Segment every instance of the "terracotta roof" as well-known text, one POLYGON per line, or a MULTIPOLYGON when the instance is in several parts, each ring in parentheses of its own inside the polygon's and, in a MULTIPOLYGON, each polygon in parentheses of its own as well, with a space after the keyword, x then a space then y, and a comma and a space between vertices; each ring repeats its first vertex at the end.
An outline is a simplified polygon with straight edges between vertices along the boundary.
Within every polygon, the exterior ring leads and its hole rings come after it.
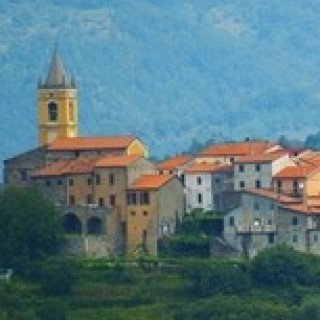
POLYGON ((269 148, 276 146, 276 142, 258 141, 245 141, 243 142, 237 142, 221 144, 214 145, 210 146, 202 151, 199 155, 206 156, 241 156, 257 154, 265 152, 269 148))
POLYGON ((117 149, 126 149, 136 138, 132 136, 121 136, 117 137, 85 137, 63 138, 58 138, 51 143, 48 147, 48 151, 64 151, 87 150, 94 150, 117 149))
POLYGON ((272 190, 268 189, 249 189, 251 190, 246 190, 245 192, 263 197, 276 201, 280 207, 286 209, 294 211, 301 214, 320 214, 320 207, 314 207, 316 206, 311 207, 306 205, 307 204, 302 203, 302 199, 291 197, 284 195, 276 193, 272 190))
POLYGON ((172 179, 175 177, 172 175, 165 174, 161 175, 153 174, 147 174, 149 175, 144 175, 139 178, 131 185, 130 189, 135 190, 155 189, 159 189, 160 188, 172 179))
POLYGON ((295 166, 290 166, 285 168, 279 172, 274 176, 274 179, 292 179, 305 178, 311 173, 317 169, 315 166, 309 165, 299 165, 295 166))
POLYGON ((301 203, 301 199, 300 198, 296 198, 281 194, 275 192, 274 190, 270 189, 250 189, 243 191, 245 192, 255 195, 278 201, 280 203, 285 203, 289 204, 296 203, 301 203))
POLYGON ((94 166, 97 160, 96 158, 86 158, 79 158, 72 160, 60 160, 49 165, 37 171, 32 175, 35 177, 41 177, 60 176, 68 174, 79 174, 88 173, 92 172, 94 166))
POLYGON ((118 156, 109 156, 101 158, 96 162, 95 166, 96 168, 111 167, 126 167, 128 166, 137 160, 141 158, 141 156, 135 155, 120 155, 118 156))
POLYGON ((159 170, 173 170, 179 167, 184 165, 192 159, 192 157, 187 155, 180 155, 168 159, 158 164, 157 166, 159 170))
POLYGON ((311 207, 304 204, 297 204, 293 205, 286 205, 280 206, 286 209, 288 209, 294 211, 298 213, 307 214, 320 214, 320 207, 311 207))
POLYGON ((245 156, 242 156, 235 160, 236 163, 268 163, 278 159, 284 156, 284 155, 288 155, 288 152, 286 151, 280 151, 276 152, 270 153, 251 155, 245 156))
POLYGON ((187 170, 185 171, 187 174, 206 173, 228 171, 232 171, 232 166, 226 165, 217 164, 213 163, 196 163, 187 168, 187 170))

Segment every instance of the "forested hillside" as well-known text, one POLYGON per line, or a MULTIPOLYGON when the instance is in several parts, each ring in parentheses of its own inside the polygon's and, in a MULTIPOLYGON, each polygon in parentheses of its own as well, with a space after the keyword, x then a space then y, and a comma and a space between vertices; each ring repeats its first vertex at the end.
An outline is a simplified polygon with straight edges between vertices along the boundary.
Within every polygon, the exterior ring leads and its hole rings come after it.
POLYGON ((1 112, 0 135, 1 139, 0 158, 6 158, 36 145, 37 126, 36 121, 36 86, 38 77, 46 74, 54 43, 58 44, 67 69, 76 76, 79 90, 81 130, 82 135, 104 135, 134 133, 139 135, 149 144, 151 153, 157 157, 187 149, 194 136, 200 141, 210 138, 231 139, 250 137, 277 138, 281 134, 301 138, 308 134, 318 132, 318 121, 320 105, 320 79, 319 75, 320 59, 320 4, 318 0, 254 0, 250 1, 198 0, 93 0, 89 1, 73 0, 1 0, 0 5, 0 104, 1 112))

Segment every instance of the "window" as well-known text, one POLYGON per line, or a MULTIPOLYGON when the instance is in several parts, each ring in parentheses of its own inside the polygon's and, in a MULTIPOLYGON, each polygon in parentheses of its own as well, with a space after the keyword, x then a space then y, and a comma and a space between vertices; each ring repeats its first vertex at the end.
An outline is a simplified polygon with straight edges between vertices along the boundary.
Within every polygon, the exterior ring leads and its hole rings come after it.
POLYGON ((269 209, 272 211, 274 211, 275 207, 275 204, 274 203, 270 203, 269 205, 269 209))
POLYGON ((115 195, 111 195, 110 198, 110 204, 111 206, 115 206, 116 204, 116 196, 115 195))
POLYGON ((239 187, 242 189, 246 188, 245 187, 245 182, 244 181, 240 181, 239 183, 239 187))
POLYGON ((267 222, 268 225, 272 225, 273 224, 273 220, 272 219, 268 219, 267 222))
POLYGON ((101 178, 100 174, 96 174, 95 177, 95 179, 96 185, 100 185, 101 183, 101 178))
POLYGON ((255 166, 255 170, 256 172, 260 172, 261 171, 261 167, 260 164, 256 164, 255 166))
POLYGON ((109 185, 114 185, 115 183, 115 174, 114 173, 110 173, 109 176, 109 185))
POLYGON ((256 180, 255 183, 255 187, 256 189, 260 189, 261 187, 261 181, 260 180, 256 180))
POLYGON ((258 202, 254 202, 254 210, 260 210, 260 204, 258 202))
POLYGON ((295 243, 297 243, 299 239, 298 240, 298 235, 293 235, 292 241, 295 243))
POLYGON ((59 179, 57 182, 57 183, 59 186, 63 185, 63 180, 59 179))
POLYGON ((80 155, 80 151, 75 151, 74 154, 77 159, 80 155))
POLYGON ((230 218, 229 216, 229 226, 232 227, 235 225, 235 219, 232 215, 230 218))
POLYGON ((233 164, 235 160, 232 156, 230 159, 230 163, 233 164))
POLYGON ((93 195, 92 194, 88 194, 87 197, 87 204, 93 204, 93 195))
POLYGON ((182 174, 181 173, 180 180, 183 186, 185 186, 185 176, 186 175, 182 174))
POLYGON ((74 107, 73 102, 69 102, 69 120, 73 122, 74 120, 74 107))
POLYGON ((220 184, 221 180, 219 177, 216 177, 215 179, 215 183, 218 184, 220 184))
POLYGON ((299 190, 299 187, 298 182, 299 181, 295 180, 293 182, 293 192, 296 194, 298 194, 299 190))
POLYGON ((137 204, 137 200, 136 193, 128 193, 127 198, 127 204, 129 204, 133 205, 137 204))
POLYGON ((282 181, 278 180, 277 183, 277 192, 280 193, 282 188, 282 181))
POLYGON ((146 216, 148 215, 148 212, 147 211, 143 211, 143 215, 146 216))
POLYGON ((50 187, 51 185, 51 181, 50 180, 46 180, 45 183, 47 187, 50 187))
POLYGON ((52 101, 48 104, 48 117, 49 121, 50 121, 54 122, 58 120, 58 107, 56 103, 52 101))
POLYGON ((92 178, 88 178, 87 180, 87 184, 90 185, 92 185, 92 178))
POLYGON ((73 186, 74 184, 74 183, 73 179, 70 178, 68 182, 69 182, 69 186, 73 186))
POLYGON ((104 200, 104 198, 99 198, 98 201, 99 206, 102 207, 105 205, 104 200))
POLYGON ((271 234, 268 234, 268 242, 269 244, 273 244, 275 240, 275 237, 273 233, 269 233, 271 234))
POLYGON ((20 172, 21 181, 27 181, 28 179, 27 169, 21 169, 20 172))
POLYGON ((203 197, 201 193, 198 193, 197 197, 198 203, 198 204, 202 204, 203 200, 203 197))
POLYGON ((146 250, 147 240, 147 230, 144 229, 142 232, 142 244, 145 248, 146 250))
POLYGON ((136 216, 136 212, 135 211, 131 211, 131 215, 134 216, 136 216))
POLYGON ((201 185, 202 183, 202 178, 201 177, 197 177, 197 185, 201 185))
POLYGON ((242 164, 240 164, 238 168, 239 173, 240 172, 244 172, 245 170, 244 165, 242 164))
POLYGON ((314 236, 314 242, 318 242, 318 235, 316 233, 314 236))
POLYGON ((74 205, 75 203, 75 196, 74 195, 70 195, 69 198, 69 203, 70 205, 74 205))
POLYGON ((261 220, 259 219, 255 219, 254 222, 254 226, 260 226, 261 224, 261 220))
POLYGON ((294 216, 292 219, 292 225, 297 226, 299 224, 298 217, 294 216))
POLYGON ((141 192, 140 197, 140 204, 149 204, 149 193, 147 192, 141 192))

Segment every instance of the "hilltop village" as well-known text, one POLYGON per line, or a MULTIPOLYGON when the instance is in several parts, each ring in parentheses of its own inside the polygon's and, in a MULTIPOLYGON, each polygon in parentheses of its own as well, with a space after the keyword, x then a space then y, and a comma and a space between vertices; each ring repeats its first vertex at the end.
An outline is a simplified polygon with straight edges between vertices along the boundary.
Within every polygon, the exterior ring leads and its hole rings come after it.
POLYGON ((90 257, 106 257, 121 254, 143 253, 154 256, 158 255, 158 240, 175 233, 178 224, 186 213, 198 209, 224 213, 224 229, 219 241, 226 247, 230 247, 241 256, 253 257, 262 249, 279 244, 286 244, 300 251, 320 254, 320 153, 309 150, 293 150, 284 148, 278 142, 249 140, 209 146, 196 155, 178 155, 159 163, 148 160, 148 149, 142 140, 135 136, 81 137, 78 133, 78 112, 76 79, 68 77, 57 49, 55 49, 46 79, 38 82, 38 144, 35 148, 4 161, 4 181, 6 186, 35 186, 56 205, 63 218, 65 232, 74 236, 68 238, 67 251, 74 254, 85 254, 90 257))

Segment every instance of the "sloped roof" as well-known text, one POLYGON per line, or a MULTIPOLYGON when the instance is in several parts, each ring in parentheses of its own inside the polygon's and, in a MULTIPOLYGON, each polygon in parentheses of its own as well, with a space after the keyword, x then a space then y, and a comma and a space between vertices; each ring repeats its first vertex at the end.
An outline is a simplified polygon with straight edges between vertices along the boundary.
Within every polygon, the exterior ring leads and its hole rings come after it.
POLYGON ((94 158, 81 157, 73 160, 60 160, 53 163, 43 168, 36 171, 33 175, 35 177, 47 177, 60 176, 68 174, 79 174, 88 173, 92 172, 94 166, 98 159, 94 158))
POLYGON ((196 163, 187 168, 185 172, 188 174, 205 173, 219 172, 232 171, 232 166, 228 165, 224 165, 212 163, 196 163))
POLYGON ((270 148, 276 146, 276 142, 260 141, 245 141, 243 142, 236 142, 221 144, 214 145, 210 146, 203 150, 200 154, 202 156, 240 156, 253 155, 265 152, 270 148))
POLYGON ((164 161, 159 163, 157 166, 159 170, 173 170, 179 167, 184 165, 192 159, 192 157, 187 155, 179 155, 168 159, 164 161))
POLYGON ((148 175, 144 175, 139 178, 133 183, 129 189, 134 190, 159 189, 172 179, 174 178, 174 175, 162 174, 164 175, 152 174, 146 174, 148 175))
POLYGON ((305 178, 314 171, 316 171, 318 168, 312 165, 299 165, 295 166, 289 166, 285 168, 279 172, 274 176, 274 179, 292 179, 305 178))
POLYGON ((297 213, 304 214, 320 214, 320 207, 314 206, 307 206, 306 204, 302 203, 302 200, 298 198, 291 197, 286 195, 279 194, 270 189, 250 189, 243 192, 245 192, 251 194, 256 195, 270 199, 275 201, 282 208, 294 211, 297 213))
POLYGON ((48 147, 48 151, 66 151, 87 150, 102 150, 113 149, 117 150, 122 149, 126 149, 136 138, 132 136, 118 136, 116 137, 79 137, 59 138, 55 139, 48 147))
POLYGON ((55 88, 58 87, 70 87, 72 86, 70 81, 65 71, 62 60, 58 52, 58 48, 55 48, 50 65, 46 80, 44 84, 45 87, 55 88))
POLYGON ((116 167, 126 167, 128 166, 137 160, 141 158, 141 156, 137 155, 120 155, 118 156, 109 156, 101 158, 96 162, 95 167, 97 168, 116 167))
POLYGON ((236 163, 269 163, 278 159, 284 156, 284 155, 288 155, 288 152, 284 150, 282 151, 281 151, 270 153, 258 154, 252 155, 242 156, 235 160, 236 163))

